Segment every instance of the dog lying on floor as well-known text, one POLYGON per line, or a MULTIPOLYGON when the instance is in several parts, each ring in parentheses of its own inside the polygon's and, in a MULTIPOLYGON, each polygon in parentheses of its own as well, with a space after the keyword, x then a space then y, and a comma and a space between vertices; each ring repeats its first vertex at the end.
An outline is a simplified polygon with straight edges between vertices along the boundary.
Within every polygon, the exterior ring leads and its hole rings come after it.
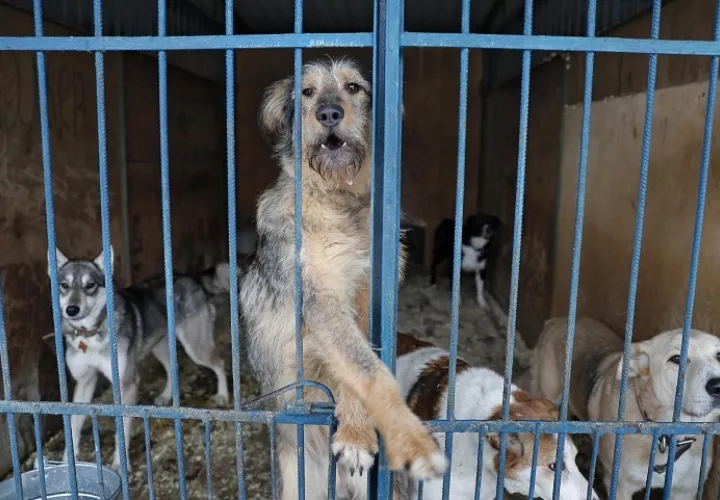
MULTIPOLYGON (((402 392, 414 412, 423 420, 446 419, 449 369, 450 358, 448 352, 406 334, 398 333, 396 376, 402 392)), ((501 418, 504 378, 492 370, 470 366, 459 358, 457 363, 455 419, 496 420, 501 418)), ((454 438, 449 499, 455 500, 470 500, 476 498, 478 433, 457 433, 454 438)), ((508 493, 528 494, 532 468, 533 434, 508 434, 505 476, 505 488, 508 493)), ((540 439, 536 475, 535 498, 552 500, 557 450, 557 436, 544 434, 540 439)), ((513 384, 510 412, 510 420, 558 420, 558 411, 554 404, 546 399, 532 398, 513 384)), ((588 483, 575 463, 577 450, 569 436, 565 440, 560 500, 575 500, 587 498, 588 483)), ((480 500, 496 499, 496 488, 499 463, 499 435, 491 434, 485 437, 480 500)), ((423 500, 440 500, 442 496, 443 479, 424 481, 423 500)), ((414 500, 417 496, 417 482, 400 477, 397 482, 401 500, 414 500)), ((444 444, 444 436, 438 432, 436 439, 444 444)), ((593 490, 592 499, 598 500, 593 490)))
MULTIPOLYGON (((572 364, 569 411, 580 420, 611 421, 617 419, 623 354, 623 340, 600 321, 583 317, 576 321, 572 364)), ((680 355, 682 328, 663 332, 646 341, 634 343, 629 364, 626 421, 672 421, 672 416, 680 355)), ((701 422, 716 421, 720 415, 720 338, 698 330, 690 330, 688 361, 680 420, 686 422, 701 422)), ((553 318, 546 322, 533 354, 532 367, 533 393, 557 402, 561 399, 568 318, 553 318)), ((651 435, 625 435, 623 443, 616 500, 630 500, 633 494, 645 488, 652 442, 651 435)), ((702 454, 702 442, 691 437, 678 436, 672 487, 672 500, 696 499, 702 454)), ((605 472, 605 484, 609 491, 614 453, 615 435, 607 434, 601 438, 598 453, 605 472)), ((668 438, 664 436, 659 440, 652 480, 652 488, 662 488, 665 480, 668 438)), ((708 458, 707 471, 712 467, 712 454, 708 458)))
MULTIPOLYGON (((338 460, 337 497, 360 499, 367 495, 367 478, 349 471, 362 472, 372 464, 378 448, 376 428, 383 438, 389 465, 393 471, 408 468, 413 478, 428 479, 441 476, 446 467, 444 455, 421 422, 406 405, 392 375, 368 343, 367 321, 370 262, 371 87, 356 65, 348 60, 324 60, 305 64, 302 70, 302 225, 303 357, 305 377, 328 386, 335 396, 339 425, 331 447, 338 460)), ((267 135, 273 136, 281 173, 276 182, 260 196, 257 212, 258 239, 254 258, 242 280, 240 299, 250 362, 264 393, 284 387, 296 381, 294 243, 294 85, 292 76, 269 86, 260 110, 260 124, 267 135)), ((305 426, 305 499, 316 500, 327 499, 329 454, 328 429, 323 426, 305 426)), ((277 445, 280 499, 298 499, 297 435, 295 426, 278 425, 277 445)), ((325 395, 316 389, 305 390, 306 401, 327 402, 325 395)), ((279 406, 294 399, 293 390, 279 398, 279 406)), ((402 251, 400 269, 406 260, 402 251)))

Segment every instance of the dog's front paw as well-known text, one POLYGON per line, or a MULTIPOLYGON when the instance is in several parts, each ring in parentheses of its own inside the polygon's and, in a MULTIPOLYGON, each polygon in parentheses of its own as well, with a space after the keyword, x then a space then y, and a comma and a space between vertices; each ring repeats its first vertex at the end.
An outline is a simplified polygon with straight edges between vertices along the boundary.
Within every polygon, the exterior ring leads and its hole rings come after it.
POLYGON ((410 426, 403 432, 398 433, 393 437, 387 439, 387 453, 390 469, 396 471, 405 469, 409 471, 412 478, 419 480, 424 480, 440 478, 445 471, 447 464, 445 456, 441 451, 435 441, 418 420, 417 426, 410 426))
POLYGON ((213 398, 213 402, 216 406, 220 407, 224 407, 228 406, 229 402, 229 396, 228 394, 224 394, 218 393, 213 398))
MULTIPOLYGON (((113 461, 111 467, 115 472, 120 473, 121 473, 121 469, 120 458, 118 453, 115 453, 113 461)), ((129 473, 132 471, 130 459, 131 458, 127 457, 127 472, 129 473)))
POLYGON ((157 406, 166 406, 170 404, 172 400, 172 397, 163 393, 163 394, 158 395, 154 400, 154 404, 157 406))
POLYGON ((352 477, 356 471, 361 475, 373 465, 378 449, 377 437, 373 428, 364 429, 352 428, 341 424, 333 439, 332 452, 340 466, 348 469, 352 477))

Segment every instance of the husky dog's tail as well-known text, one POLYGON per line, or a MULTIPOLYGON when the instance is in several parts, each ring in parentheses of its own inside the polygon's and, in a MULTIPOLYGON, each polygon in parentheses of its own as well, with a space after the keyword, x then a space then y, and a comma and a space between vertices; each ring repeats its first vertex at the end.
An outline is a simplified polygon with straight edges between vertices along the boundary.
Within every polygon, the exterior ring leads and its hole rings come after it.
MULTIPOLYGON (((230 271, 228 262, 220 262, 213 266, 208 268, 201 272, 199 281, 208 294, 212 296, 224 293, 229 293, 230 289, 230 281, 229 277, 230 271)), ((242 275, 242 270, 238 265, 237 270, 237 276, 239 280, 242 275)))

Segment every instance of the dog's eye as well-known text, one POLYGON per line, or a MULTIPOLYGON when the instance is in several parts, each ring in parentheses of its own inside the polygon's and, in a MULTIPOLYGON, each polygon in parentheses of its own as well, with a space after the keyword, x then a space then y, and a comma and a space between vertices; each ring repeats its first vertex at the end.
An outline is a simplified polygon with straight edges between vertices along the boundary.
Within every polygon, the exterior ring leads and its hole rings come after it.
MULTIPOLYGON (((557 470, 556 469, 556 463, 551 463, 550 465, 549 463, 549 468, 553 471, 557 470)), ((564 471, 566 470, 566 466, 564 462, 563 461, 562 467, 562 471, 564 471)))
POLYGON ((353 83, 349 83, 346 87, 346 90, 351 94, 355 94, 359 92, 361 87, 357 84, 353 83))
POLYGON ((85 285, 85 289, 89 290, 95 287, 95 283, 91 282, 89 282, 85 285))
POLYGON ((302 91, 303 96, 308 97, 312 97, 314 93, 314 89, 310 87, 306 88, 305 87, 302 91))
POLYGON ((60 284, 60 287, 65 290, 69 289, 69 284, 66 282, 64 282, 60 284))
POLYGON ((680 355, 674 355, 668 359, 668 362, 679 365, 681 360, 681 359, 680 355))

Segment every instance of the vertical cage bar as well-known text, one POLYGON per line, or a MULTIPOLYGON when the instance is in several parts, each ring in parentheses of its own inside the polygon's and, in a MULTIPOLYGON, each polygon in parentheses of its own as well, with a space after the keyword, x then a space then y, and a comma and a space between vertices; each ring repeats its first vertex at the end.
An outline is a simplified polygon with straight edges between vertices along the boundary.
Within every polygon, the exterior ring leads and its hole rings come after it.
MULTIPOLYGON (((649 55, 649 64, 645 119, 643 136, 641 168, 638 193, 636 219, 636 223, 631 264, 624 346, 623 352, 618 413, 618 421, 623 420, 626 412, 626 401, 628 385, 628 369, 632 346, 632 340, 640 262, 649 170, 652 133, 653 106, 657 76, 657 54, 649 55)), ((623 438, 622 434, 616 434, 609 498, 614 500, 616 492, 619 472, 623 438)), ((659 39, 661 0, 654 0, 651 27, 651 39, 659 39)))
MULTIPOLYGON (((2 288, 2 270, 0 270, 0 364, 3 382, 3 400, 13 400, 13 395, 9 359, 8 354, 4 315, 4 296, 2 288)), ((13 475, 14 479, 16 496, 24 499, 21 474, 21 468, 17 436, 17 432, 14 413, 7 412, 7 423, 10 446, 11 446, 11 458, 13 466, 13 475)))
MULTIPOLYGON (((510 295, 509 304, 509 316, 508 320, 504 391, 502 409, 502 420, 509 420, 509 410, 512 387, 512 374, 517 323, 519 280, 522 238, 522 222, 524 201, 528 127, 529 121, 530 75, 532 52, 524 49, 522 59, 521 86, 520 96, 521 104, 519 131, 517 175, 515 201, 510 295)), ((499 462, 496 489, 496 500, 503 500, 506 459, 507 439, 506 433, 500 433, 499 462)), ((525 0, 524 9, 524 20, 523 35, 532 35, 533 7, 533 0, 525 0)))
POLYGON ((278 500, 278 495, 277 456, 277 434, 276 432, 277 428, 274 419, 269 425, 270 460, 271 476, 271 496, 272 500, 278 500))
POLYGON ((147 477, 148 495, 149 500, 155 500, 154 482, 153 477, 152 455, 151 451, 152 447, 151 436, 150 418, 147 416, 143 417, 144 431, 145 446, 146 460, 147 477))
POLYGON ((328 468, 328 500, 335 500, 336 496, 336 462, 333 458, 332 447, 332 442, 333 436, 336 430, 336 419, 332 418, 329 428, 329 447, 328 451, 330 458, 328 468))
POLYGON ((541 433, 540 435, 539 425, 536 424, 536 427, 534 433, 533 446, 531 468, 530 487, 529 485, 528 499, 535 499, 535 493, 537 473, 537 468, 539 452, 540 440, 541 433))
MULTIPOLYGON (((458 351, 460 275, 462 232, 463 226, 464 192, 467 128, 468 82, 469 74, 469 49, 463 47, 460 51, 458 127, 457 175, 456 188, 454 237, 453 250, 453 263, 451 309, 450 346, 450 356, 448 386, 447 419, 455 420, 456 366, 458 351)), ((454 433, 448 431, 445 435, 445 453, 448 461, 448 465, 443 477, 442 498, 447 500, 450 494, 454 433)), ((470 0, 462 0, 461 19, 461 32, 466 35, 470 30, 470 0)))
POLYGON ((484 446, 486 434, 486 429, 482 427, 478 434, 478 441, 476 463, 476 479, 474 500, 481 500, 481 493, 483 477, 484 459, 484 446))
MULTIPOLYGON (((114 318, 114 281, 113 277, 114 257, 111 242, 109 188, 107 152, 106 118, 105 105, 105 89, 104 56, 102 52, 96 52, 94 56, 96 81, 98 140, 101 228, 103 251, 103 272, 106 285, 106 297, 107 323, 110 345, 110 354, 113 400, 114 404, 135 404, 135 395, 131 396, 131 401, 127 401, 122 389, 117 352, 117 339, 114 318)), ((115 452, 119 453, 122 489, 124 498, 130 498, 128 479, 127 446, 125 439, 125 425, 131 426, 129 418, 115 417, 118 448, 115 452)), ((102 0, 93 0, 94 36, 98 37, 102 36, 102 0)))
POLYGON ((211 456, 211 421, 207 419, 203 421, 204 425, 204 433, 205 463, 207 490, 207 496, 208 500, 213 500, 212 475, 211 471, 212 467, 211 456))
MULTIPOLYGON (((562 390, 559 419, 567 422, 570 381, 572 366, 573 348, 576 322, 581 262, 588 158, 590 135, 593 84, 594 68, 594 53, 589 51, 586 55, 582 125, 580 143, 580 155, 578 169, 578 175, 574 237, 574 242, 572 252, 571 275, 567 337, 565 349, 563 390, 562 390)), ((559 433, 558 438, 553 490, 553 500, 559 500, 560 496, 565 441, 567 437, 565 433, 559 433)), ((597 0, 588 0, 587 23, 586 37, 594 38, 596 29, 597 7, 597 0)))
MULTIPOLYGON (((159 97, 160 151, 162 210, 163 245, 167 319, 172 395, 172 406, 177 409, 180 405, 180 400, 177 359, 177 343, 175 327, 175 319, 172 242, 171 225, 169 142, 167 83, 167 51, 158 51, 159 97)), ((174 420, 174 427, 178 465, 178 483, 180 499, 185 500, 187 496, 186 487, 182 424, 180 419, 177 415, 174 420)), ((167 9, 166 0, 158 0, 158 37, 166 37, 167 18, 167 9)))
MULTIPOLYGON (((403 10, 403 0, 377 0, 375 18, 374 62, 376 71, 374 92, 377 100, 374 105, 373 142, 374 149, 372 179, 372 228, 371 335, 374 344, 379 346, 381 359, 394 374, 395 368, 397 304, 397 280, 399 269, 400 181, 400 155, 402 135, 402 107, 401 100, 402 64, 401 41, 403 10)), ((377 464, 377 483, 371 487, 371 499, 386 500, 392 498, 392 477, 384 451, 384 444, 381 438, 377 464)))
POLYGON ((100 484, 102 493, 102 498, 105 498, 105 492, 103 474, 101 447, 101 442, 99 432, 99 428, 97 415, 93 413, 91 421, 92 423, 93 439, 94 451, 96 463, 97 477, 98 483, 100 484))
MULTIPOLYGON (((47 228, 48 254, 55 347, 61 402, 69 402, 63 334, 59 297, 59 285, 56 252, 56 241, 54 211, 51 158, 50 128, 48 108, 48 89, 45 56, 44 52, 38 51, 36 55, 38 98, 40 121, 45 206, 45 215, 47 228)), ((68 478, 72 500, 77 500, 78 496, 75 462, 70 416, 63 414, 63 427, 65 439, 65 446, 68 463, 68 478)), ((43 37, 42 0, 33 0, 33 13, 34 33, 35 37, 43 37)))
POLYGON ((594 485, 597 463, 600 441, 601 433, 596 431, 593 436, 593 441, 591 457, 589 470, 588 475, 588 486, 586 500, 592 500, 592 496, 594 485))
POLYGON ((45 461, 44 457, 43 434, 41 420, 41 414, 37 413, 33 413, 34 430, 36 449, 36 454, 39 474, 38 475, 42 500, 47 500, 47 489, 45 477, 45 461))
MULTIPOLYGON (((225 51, 226 79, 226 136, 228 192, 228 238, 229 248, 228 257, 229 267, 230 321, 233 391, 233 407, 235 411, 241 411, 241 375, 239 329, 239 286, 237 274, 237 210, 236 201, 237 195, 236 172, 235 113, 235 66, 234 51, 229 49, 225 51)), ((244 465, 244 445, 242 424, 235 422, 234 427, 236 446, 236 473, 238 481, 238 499, 243 500, 246 496, 244 465)), ((225 35, 234 35, 234 0, 225 0, 225 35)))
MULTIPOLYGON (((682 341, 672 418, 673 422, 678 422, 681 414, 685 379, 688 360, 689 340, 696 290, 706 198, 712 148, 712 139, 714 124, 719 63, 720 59, 716 56, 711 58, 710 78, 707 97, 705 123, 702 152, 701 169, 699 181, 693 242, 692 246, 684 322, 683 321, 682 341)), ((664 487, 664 498, 670 498, 671 488, 676 454, 677 436, 672 434, 668 451, 668 466, 666 471, 664 487)), ((716 13, 713 40, 720 41, 720 6, 716 6, 716 13)))
MULTIPOLYGON (((304 400, 303 388, 304 374, 302 329, 302 318, 303 298, 301 260, 302 240, 302 97, 301 93, 303 69, 302 64, 302 49, 294 49, 294 56, 293 101, 294 109, 293 113, 294 127, 294 190, 295 220, 294 245, 295 313, 295 330, 297 381, 296 396, 298 403, 302 404, 304 400)), ((298 492, 300 500, 305 500, 305 446, 304 425, 297 423, 298 492)), ((294 33, 301 33, 303 26, 303 0, 294 0, 294 33)))
POLYGON ((702 452, 701 461, 701 465, 699 473, 698 482, 698 492, 697 490, 696 500, 701 500, 703 496, 704 489, 705 483, 704 478, 706 477, 708 461, 708 452, 712 449, 713 441, 711 433, 705 433, 704 435, 702 452))
POLYGON ((646 479, 645 492, 644 500, 650 500, 652 480, 653 476, 656 459, 658 445, 659 439, 657 433, 655 433, 652 440, 649 459, 648 463, 648 467, 646 479))

